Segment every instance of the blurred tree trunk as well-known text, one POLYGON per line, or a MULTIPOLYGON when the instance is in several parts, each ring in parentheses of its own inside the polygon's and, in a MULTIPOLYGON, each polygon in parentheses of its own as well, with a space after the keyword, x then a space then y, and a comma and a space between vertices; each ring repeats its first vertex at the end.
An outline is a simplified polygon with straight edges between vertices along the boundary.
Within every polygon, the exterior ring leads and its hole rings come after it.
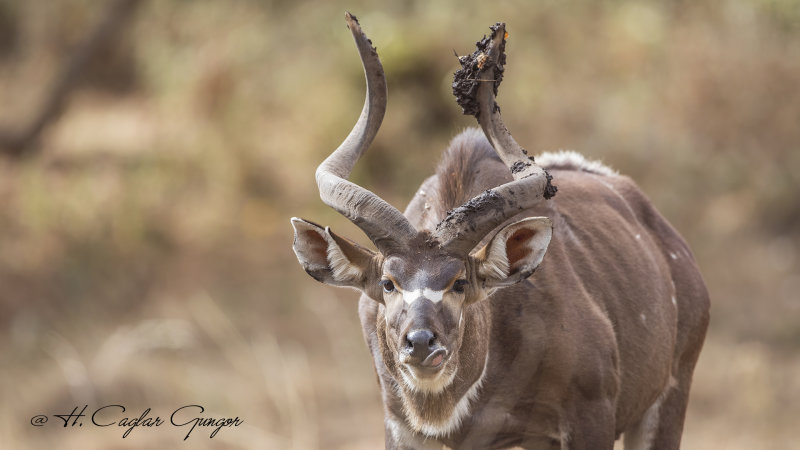
POLYGON ((74 90, 87 66, 105 48, 117 42, 118 34, 124 29, 123 25, 131 18, 136 6, 142 0, 110 0, 98 22, 85 38, 65 60, 41 106, 32 119, 21 130, 15 131, 0 129, 0 152, 12 158, 20 158, 34 153, 36 141, 41 134, 65 109, 70 93, 74 90))

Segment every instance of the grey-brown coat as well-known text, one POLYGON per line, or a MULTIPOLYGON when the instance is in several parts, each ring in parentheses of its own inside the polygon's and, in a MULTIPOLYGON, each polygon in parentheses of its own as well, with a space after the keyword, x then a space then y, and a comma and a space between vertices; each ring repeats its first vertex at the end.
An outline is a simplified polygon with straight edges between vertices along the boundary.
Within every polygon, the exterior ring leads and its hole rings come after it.
POLYGON ((574 153, 547 154, 530 160, 502 124, 491 84, 475 80, 499 79, 503 69, 504 26, 498 23, 473 56, 461 60, 475 88, 461 86, 460 92, 475 96, 459 102, 469 103, 484 131, 468 130, 454 139, 435 174, 423 183, 403 215, 369 191, 345 180, 376 132, 385 108, 385 83, 379 60, 353 16, 346 15, 367 73, 368 96, 361 119, 345 142, 317 170, 322 199, 361 227, 379 249, 374 252, 309 221, 291 219, 295 230, 294 249, 302 266, 313 278, 332 285, 355 287, 363 293, 358 307, 365 339, 373 357, 384 404, 387 448, 450 448, 612 449, 614 440, 624 433, 625 449, 678 449, 693 371, 709 321, 709 297, 688 246, 630 179, 574 153), (558 196, 544 202, 555 193, 550 174, 558 183, 558 196))

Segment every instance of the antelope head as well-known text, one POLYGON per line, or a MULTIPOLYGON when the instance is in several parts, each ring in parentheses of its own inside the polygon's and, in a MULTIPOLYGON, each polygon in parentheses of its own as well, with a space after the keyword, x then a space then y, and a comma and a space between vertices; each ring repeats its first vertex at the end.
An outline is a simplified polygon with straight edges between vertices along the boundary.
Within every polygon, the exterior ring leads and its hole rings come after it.
POLYGON ((504 226, 480 249, 474 248, 495 229, 516 215, 555 193, 548 174, 536 164, 514 140, 503 124, 495 98, 504 63, 505 28, 503 24, 494 25, 491 37, 480 42, 478 50, 470 56, 460 57, 462 68, 456 75, 454 90, 466 112, 475 115, 489 141, 512 173, 514 180, 485 192, 450 212, 431 230, 417 230, 401 212, 370 191, 347 180, 353 167, 375 137, 385 113, 387 92, 383 69, 377 54, 354 16, 347 13, 346 20, 359 52, 366 76, 367 94, 362 112, 354 128, 344 141, 316 170, 316 179, 322 200, 357 225, 375 245, 377 252, 336 234, 326 227, 298 218, 290 219, 294 229, 294 250, 303 269, 315 279, 326 284, 355 288, 371 299, 381 304, 378 328, 386 335, 382 341, 384 362, 394 375, 402 377, 413 389, 436 393, 452 382, 458 367, 458 356, 465 331, 464 310, 470 305, 485 299, 493 290, 525 280, 541 262, 551 238, 552 227, 549 219, 542 217, 527 218, 504 226))

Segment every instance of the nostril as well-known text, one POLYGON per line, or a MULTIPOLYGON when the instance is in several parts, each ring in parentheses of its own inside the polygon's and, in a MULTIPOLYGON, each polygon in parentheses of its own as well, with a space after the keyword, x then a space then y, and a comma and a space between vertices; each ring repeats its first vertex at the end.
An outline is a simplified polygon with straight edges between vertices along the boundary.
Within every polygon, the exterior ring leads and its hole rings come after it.
POLYGON ((420 355, 429 353, 432 346, 435 345, 436 335, 429 330, 421 329, 423 330, 415 330, 410 332, 406 335, 405 342, 406 349, 412 351, 416 354, 419 353, 420 355))

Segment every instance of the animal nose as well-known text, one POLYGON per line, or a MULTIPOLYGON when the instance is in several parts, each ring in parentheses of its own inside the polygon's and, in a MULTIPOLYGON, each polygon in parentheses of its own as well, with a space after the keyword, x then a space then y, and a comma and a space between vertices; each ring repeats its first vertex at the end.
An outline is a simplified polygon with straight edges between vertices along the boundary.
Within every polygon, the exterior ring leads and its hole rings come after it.
POLYGON ((435 348, 436 340, 435 334, 429 330, 425 329, 421 329, 419 330, 413 330, 406 335, 406 350, 410 352, 412 357, 422 360, 426 359, 435 348))

